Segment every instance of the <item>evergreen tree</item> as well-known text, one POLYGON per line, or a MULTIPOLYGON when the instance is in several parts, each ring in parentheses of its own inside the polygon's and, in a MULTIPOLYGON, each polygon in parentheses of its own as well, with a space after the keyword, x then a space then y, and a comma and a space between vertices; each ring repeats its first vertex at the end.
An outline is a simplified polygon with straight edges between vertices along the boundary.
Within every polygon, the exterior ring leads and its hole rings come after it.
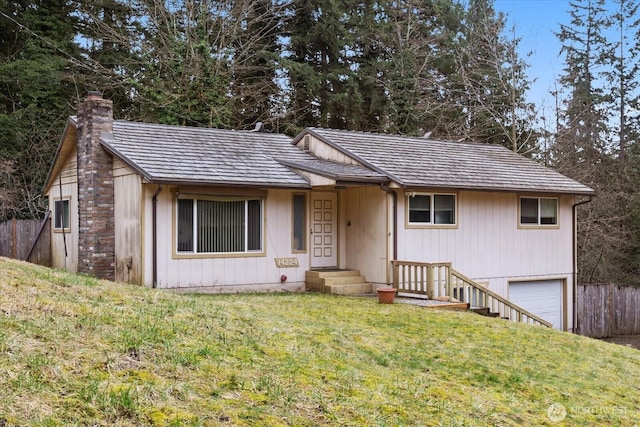
POLYGON ((74 41, 76 30, 76 22, 72 13, 75 6, 72 2, 63 0, 17 1, 2 0, 0 6, 0 126, 4 130, 0 135, 0 155, 5 173, 0 174, 0 186, 3 190, 0 211, 1 220, 11 217, 39 217, 46 209, 46 203, 40 192, 61 132, 76 98, 77 89, 71 69, 81 62, 77 60, 79 50, 74 41))
POLYGON ((594 188, 597 194, 591 203, 581 206, 578 212, 578 282, 583 283, 611 282, 618 283, 638 283, 638 263, 633 261, 633 254, 639 250, 634 245, 632 208, 637 198, 629 191, 632 177, 629 173, 630 165, 625 159, 625 141, 628 136, 621 135, 619 151, 611 142, 611 136, 615 133, 612 125, 617 122, 624 128, 624 113, 617 117, 616 111, 624 110, 626 91, 633 85, 627 85, 626 68, 623 56, 616 55, 624 40, 615 41, 607 35, 620 26, 620 20, 613 20, 608 16, 604 0, 581 0, 572 3, 571 16, 571 25, 563 25, 558 35, 565 55, 566 67, 560 81, 568 94, 563 110, 558 111, 558 127, 553 154, 553 164, 560 171, 594 188), (621 109, 611 108, 612 102, 619 105, 621 109))
POLYGON ((281 51, 278 41, 278 37, 282 30, 284 12, 282 7, 275 2, 265 1, 246 0, 235 2, 233 6, 234 20, 240 23, 239 27, 240 32, 235 42, 233 57, 233 79, 232 86, 233 102, 232 127, 244 129, 253 127, 257 122, 269 123, 271 127, 275 127, 280 88, 277 82, 281 51))
POLYGON ((640 104, 640 82, 637 78, 640 67, 640 4, 631 0, 617 0, 617 8, 612 15, 608 24, 617 35, 617 38, 609 37, 608 50, 604 52, 604 62, 608 66, 603 73, 607 87, 612 89, 606 91, 610 105, 609 111, 617 111, 619 122, 610 138, 618 141, 617 151, 623 161, 626 157, 634 135, 638 136, 639 126, 639 120, 638 108, 640 104))
POLYGON ((387 131, 397 133, 420 136, 430 131, 434 136, 451 137, 451 124, 459 122, 461 115, 458 107, 450 102, 450 86, 449 78, 454 72, 454 62, 453 41, 461 29, 463 10, 459 5, 446 0, 419 1, 415 0, 406 0, 387 3, 385 18, 387 24, 383 37, 387 61, 383 69, 385 88, 389 98, 387 131))
POLYGON ((286 63, 289 91, 288 119, 294 131, 306 126, 319 126, 346 129, 357 129, 363 103, 356 76, 354 53, 354 36, 349 17, 353 4, 347 1, 327 0, 291 0, 286 34, 289 38, 287 49, 286 63))
POLYGON ((229 128, 231 111, 231 73, 228 60, 233 54, 233 43, 237 28, 230 18, 232 1, 196 0, 188 1, 174 0, 163 2, 148 0, 141 11, 145 24, 145 31, 140 42, 140 58, 144 67, 135 81, 134 98, 141 118, 145 121, 186 125, 229 128))
POLYGON ((136 113, 132 97, 132 91, 135 80, 144 68, 139 57, 143 23, 138 15, 140 11, 133 2, 124 0, 79 0, 79 6, 76 14, 79 20, 78 37, 82 42, 83 56, 87 58, 92 68, 91 72, 85 69, 78 69, 76 74, 84 87, 102 92, 105 97, 112 100, 115 108, 114 115, 120 119, 139 119, 136 113))

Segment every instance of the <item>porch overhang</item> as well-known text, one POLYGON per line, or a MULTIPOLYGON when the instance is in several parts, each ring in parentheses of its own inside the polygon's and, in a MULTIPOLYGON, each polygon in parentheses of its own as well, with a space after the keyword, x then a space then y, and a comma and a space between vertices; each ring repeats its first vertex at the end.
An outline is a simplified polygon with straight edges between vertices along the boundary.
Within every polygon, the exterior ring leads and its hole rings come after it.
POLYGON ((372 185, 377 185, 389 182, 389 178, 384 175, 365 167, 357 165, 340 163, 326 160, 318 159, 303 161, 293 161, 278 159, 278 162, 288 167, 296 173, 304 177, 312 187, 342 187, 372 185))

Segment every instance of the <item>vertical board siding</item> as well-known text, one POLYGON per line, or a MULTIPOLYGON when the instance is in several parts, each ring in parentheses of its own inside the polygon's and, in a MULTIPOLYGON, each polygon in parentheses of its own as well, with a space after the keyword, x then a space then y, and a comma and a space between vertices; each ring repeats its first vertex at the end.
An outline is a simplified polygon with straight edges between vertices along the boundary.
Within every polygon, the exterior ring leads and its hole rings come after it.
POLYGON ((115 275, 116 281, 138 284, 142 284, 142 257, 141 253, 142 231, 140 222, 141 214, 141 178, 132 171, 122 165, 116 166, 119 162, 114 162, 114 215, 117 220, 115 224, 115 256, 116 268, 115 275))
POLYGON ((454 268, 477 280, 490 281, 492 290, 506 295, 508 283, 507 278, 543 277, 554 276, 571 279, 573 271, 572 252, 572 226, 571 197, 560 197, 559 211, 560 227, 544 229, 518 229, 518 195, 510 193, 460 191, 458 195, 458 224, 456 228, 427 227, 423 228, 406 228, 406 196, 402 193, 398 194, 399 216, 399 250, 398 259, 419 262, 452 262, 454 268))
POLYGON ((348 268, 360 270, 361 274, 370 282, 377 283, 387 283, 387 213, 386 194, 377 187, 363 187, 346 190, 342 199, 345 205, 345 218, 341 222, 346 224, 346 239, 345 261, 348 268))
POLYGON ((617 335, 640 335, 640 315, 637 310, 640 303, 640 287, 632 286, 624 286, 612 284, 593 284, 589 285, 579 285, 577 291, 577 334, 595 338, 605 338, 617 335))
MULTIPOLYGON (((308 253, 292 253, 292 190, 269 190, 264 202, 264 253, 256 254, 243 254, 239 256, 196 256, 189 258, 175 257, 173 216, 175 208, 173 188, 165 187, 158 197, 157 214, 158 227, 157 234, 158 262, 158 288, 214 287, 223 291, 225 286, 246 285, 270 285, 275 288, 281 285, 280 276, 287 275, 287 283, 305 283, 305 273, 309 268, 308 253), (273 258, 285 258, 294 257, 298 259, 299 267, 291 268, 278 268, 273 258)), ((144 234, 144 263, 145 268, 144 281, 147 286, 152 285, 152 195, 157 187, 144 185, 144 212, 146 228, 144 234)))
POLYGON ((53 213, 55 201, 60 199, 61 193, 63 199, 69 199, 70 227, 68 231, 63 234, 61 231, 51 231, 51 267, 65 269, 72 272, 77 272, 78 256, 78 228, 79 224, 78 213, 77 159, 77 148, 74 148, 69 154, 60 172, 61 184, 57 176, 54 179, 47 195, 49 199, 49 209, 53 213), (65 245, 67 255, 65 258, 65 245))

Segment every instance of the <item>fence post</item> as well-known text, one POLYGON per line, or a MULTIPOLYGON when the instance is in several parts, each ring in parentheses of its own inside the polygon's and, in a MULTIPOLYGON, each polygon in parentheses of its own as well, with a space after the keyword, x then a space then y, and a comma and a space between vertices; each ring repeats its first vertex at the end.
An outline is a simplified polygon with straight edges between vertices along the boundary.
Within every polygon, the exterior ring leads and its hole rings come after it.
POLYGON ((12 218, 12 254, 11 258, 16 259, 17 257, 17 222, 16 218, 12 218))
POLYGON ((613 284, 609 282, 608 287, 609 287, 608 291, 608 306, 610 314, 609 322, 609 326, 606 332, 608 336, 613 336, 613 331, 617 330, 615 323, 615 315, 613 295, 613 284))

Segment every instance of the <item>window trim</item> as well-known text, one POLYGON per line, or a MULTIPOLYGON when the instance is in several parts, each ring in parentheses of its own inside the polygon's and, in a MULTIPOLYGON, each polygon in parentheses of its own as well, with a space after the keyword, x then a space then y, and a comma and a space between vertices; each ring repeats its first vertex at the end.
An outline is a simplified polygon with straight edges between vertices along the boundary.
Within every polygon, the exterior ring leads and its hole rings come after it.
POLYGON ((457 229, 459 226, 459 221, 458 214, 459 210, 458 193, 454 192, 431 192, 421 191, 417 192, 411 191, 405 191, 405 228, 410 229, 457 229), (435 209, 434 210, 435 202, 435 196, 453 196, 454 204, 454 224, 437 224, 433 222, 435 209), (416 196, 430 196, 430 200, 431 222, 426 223, 410 222, 410 198, 416 196))
MULTIPOLYGON (((262 257, 266 256, 267 235, 266 206, 266 197, 261 195, 243 194, 239 194, 235 195, 227 193, 218 195, 212 194, 193 194, 195 193, 181 194, 176 189, 171 206, 172 212, 172 259, 196 259, 219 258, 233 258, 256 257, 262 257), (205 253, 178 251, 178 200, 182 199, 210 201, 237 200, 245 200, 245 216, 247 207, 246 201, 251 200, 259 200, 261 203, 261 243, 262 249, 257 251, 231 252, 209 252, 205 253)), ((194 217, 197 214, 194 208, 194 217)), ((194 240, 194 248, 197 243, 194 240)))
POLYGON ((291 253, 307 253, 309 240, 307 230, 309 227, 309 194, 302 192, 293 192, 291 196, 291 253), (296 196, 304 196, 304 210, 303 214, 304 222, 302 229, 303 239, 303 249, 295 249, 295 209, 294 200, 296 196))
POLYGON ((519 195, 517 205, 517 223, 519 229, 556 229, 560 228, 560 198, 556 196, 521 195, 519 195), (540 224, 540 199, 555 200, 556 213, 555 211, 556 219, 556 224, 540 224), (537 223, 522 223, 522 199, 533 199, 537 200, 537 223))
POLYGON ((71 196, 63 196, 62 198, 58 197, 58 198, 53 199, 53 203, 52 222, 53 227, 52 228, 54 232, 59 233, 63 233, 61 232, 67 233, 71 231, 71 196), (63 223, 63 227, 56 227, 56 206, 57 202, 63 202, 61 203, 67 202, 68 208, 68 216, 67 218, 68 224, 65 228, 63 223))

